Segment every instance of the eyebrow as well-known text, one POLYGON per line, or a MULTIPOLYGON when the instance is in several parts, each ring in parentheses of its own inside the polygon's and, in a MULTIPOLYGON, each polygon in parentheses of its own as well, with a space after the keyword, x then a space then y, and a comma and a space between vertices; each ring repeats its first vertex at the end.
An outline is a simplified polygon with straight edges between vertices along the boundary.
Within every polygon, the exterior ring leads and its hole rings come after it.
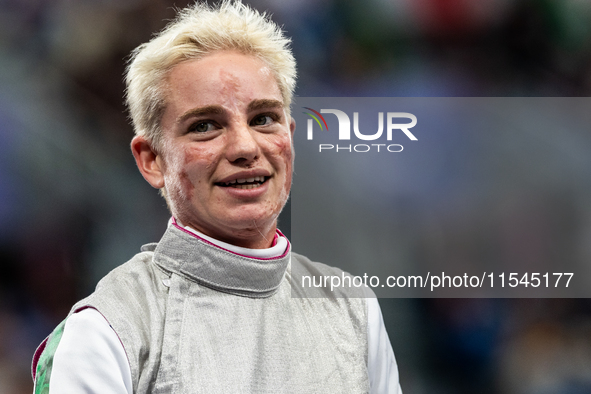
MULTIPOLYGON (((218 115, 222 114, 226 112, 224 108, 218 105, 211 105, 189 110, 184 113, 177 118, 177 123, 181 123, 187 119, 193 117, 197 117, 207 115, 218 115)), ((250 102, 247 107, 248 112, 254 111, 265 108, 283 108, 284 106, 283 102, 278 100, 272 99, 257 99, 250 102)))
POLYGON ((283 102, 278 100, 272 99, 258 99, 251 102, 250 102, 247 108, 247 111, 253 111, 265 108, 283 108, 284 106, 283 102))
POLYGON ((191 117, 195 117, 207 115, 219 115, 225 113, 225 110, 221 106, 217 105, 210 105, 205 107, 195 108, 187 111, 181 115, 177 119, 177 123, 180 123, 191 117))

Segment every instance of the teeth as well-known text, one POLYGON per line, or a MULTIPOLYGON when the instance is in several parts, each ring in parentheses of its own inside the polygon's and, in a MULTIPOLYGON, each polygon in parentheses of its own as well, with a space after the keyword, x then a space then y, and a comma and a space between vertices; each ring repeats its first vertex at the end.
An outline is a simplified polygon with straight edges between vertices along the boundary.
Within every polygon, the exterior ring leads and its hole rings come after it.
POLYGON ((237 185, 236 188, 245 189, 252 189, 257 188, 261 186, 261 184, 249 184, 245 185, 237 185))
POLYGON ((255 177, 249 178, 245 178, 233 180, 225 183, 226 186, 234 185, 239 184, 238 187, 244 189, 252 189, 252 188, 260 186, 260 184, 251 185, 253 184, 245 185, 241 185, 243 184, 249 182, 247 183, 258 182, 262 183, 266 180, 264 176, 257 176, 255 177), (248 187, 251 186, 253 187, 248 187))

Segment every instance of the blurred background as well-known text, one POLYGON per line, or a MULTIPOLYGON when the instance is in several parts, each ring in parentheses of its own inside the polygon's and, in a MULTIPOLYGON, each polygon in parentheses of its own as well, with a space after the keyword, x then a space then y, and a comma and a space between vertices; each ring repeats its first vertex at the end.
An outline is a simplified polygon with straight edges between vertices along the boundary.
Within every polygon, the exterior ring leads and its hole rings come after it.
MULTIPOLYGON (((173 6, 184 7, 186 0, 0 0, 0 394, 31 393, 30 362, 35 348, 66 315, 73 303, 91 292, 99 278, 137 252, 142 244, 160 239, 169 217, 164 202, 139 175, 128 147, 132 135, 123 104, 123 73, 128 53, 174 16, 173 6)), ((422 97, 589 96, 591 89, 591 3, 586 0, 261 0, 247 2, 261 10, 268 10, 292 38, 299 69, 298 96, 411 96, 422 97)), ((591 393, 591 301, 584 299, 385 299, 380 302, 399 365, 404 393, 591 393)), ((493 253, 500 265, 515 258, 530 259, 555 258, 591 260, 591 202, 575 187, 568 187, 568 170, 564 188, 513 194, 501 212, 467 204, 461 193, 447 193, 446 210, 438 212, 438 221, 415 220, 416 208, 407 212, 408 200, 393 198, 391 204, 405 228, 396 233, 400 244, 412 246, 411 254, 399 253, 403 265, 425 258, 445 261, 466 255, 476 258, 489 256, 487 237, 493 231, 505 253, 493 253)), ((442 162, 448 163, 437 182, 417 191, 434 195, 450 190, 444 172, 467 168, 455 159, 453 150, 442 150, 442 162)), ((591 157, 591 148, 585 137, 571 147, 576 157, 591 157)), ((591 177, 586 159, 572 161, 577 174, 591 177)), ((505 170, 532 173, 527 161, 505 170)), ((287 232, 290 227, 290 215, 284 215, 279 226, 287 232)), ((337 221, 339 213, 326 209, 326 222, 337 221)), ((297 162, 305 162, 306 156, 296 155, 296 176, 302 176, 297 162)), ((379 219, 379 211, 358 220, 379 219)), ((543 179, 545 170, 535 174, 543 179)))

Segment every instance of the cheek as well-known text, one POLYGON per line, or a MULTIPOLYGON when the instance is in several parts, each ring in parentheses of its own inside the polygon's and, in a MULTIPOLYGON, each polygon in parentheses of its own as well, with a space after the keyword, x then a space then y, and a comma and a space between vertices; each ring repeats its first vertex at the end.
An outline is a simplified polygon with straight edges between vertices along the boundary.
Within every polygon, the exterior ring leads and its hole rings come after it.
POLYGON ((283 193, 288 194, 291 186, 292 175, 293 157, 292 141, 289 135, 281 138, 278 138, 272 141, 273 155, 275 159, 277 168, 281 170, 285 179, 283 190, 283 193))
POLYGON ((193 197, 193 185, 189 177, 188 171, 182 170, 178 175, 180 190, 185 199, 192 199, 193 197))
POLYGON ((283 162, 288 171, 290 172, 292 165, 293 157, 292 140, 288 137, 282 137, 276 139, 272 142, 273 150, 273 155, 278 158, 279 161, 283 162))
POLYGON ((218 155, 213 150, 192 148, 185 151, 183 168, 188 184, 186 185, 194 188, 203 186, 209 183, 211 175, 217 166, 218 155))
POLYGON ((169 198, 172 199, 175 205, 181 204, 183 200, 191 199, 192 195, 192 187, 186 167, 183 165, 184 159, 179 155, 177 156, 167 158, 166 166, 166 170, 164 178, 165 184, 169 198))
POLYGON ((209 151, 203 149, 189 148, 177 148, 179 153, 169 161, 168 169, 166 178, 167 188, 174 190, 175 194, 184 199, 193 199, 195 189, 207 183, 209 178, 210 170, 215 167, 215 154, 209 151))

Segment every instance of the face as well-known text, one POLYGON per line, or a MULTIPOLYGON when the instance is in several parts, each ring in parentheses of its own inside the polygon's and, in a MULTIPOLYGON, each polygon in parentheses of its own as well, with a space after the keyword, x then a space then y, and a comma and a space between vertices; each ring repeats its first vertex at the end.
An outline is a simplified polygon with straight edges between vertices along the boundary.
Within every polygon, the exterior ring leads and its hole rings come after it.
POLYGON ((172 69, 167 80, 168 91, 165 111, 161 123, 163 134, 161 152, 155 154, 152 168, 159 170, 162 177, 145 177, 155 187, 165 186, 172 214, 181 222, 217 239, 240 246, 255 248, 269 247, 274 236, 277 218, 287 199, 291 184, 292 162, 292 135, 295 125, 287 115, 280 90, 272 72, 263 61, 255 57, 234 52, 225 51, 211 54, 202 59, 183 62, 172 69))

